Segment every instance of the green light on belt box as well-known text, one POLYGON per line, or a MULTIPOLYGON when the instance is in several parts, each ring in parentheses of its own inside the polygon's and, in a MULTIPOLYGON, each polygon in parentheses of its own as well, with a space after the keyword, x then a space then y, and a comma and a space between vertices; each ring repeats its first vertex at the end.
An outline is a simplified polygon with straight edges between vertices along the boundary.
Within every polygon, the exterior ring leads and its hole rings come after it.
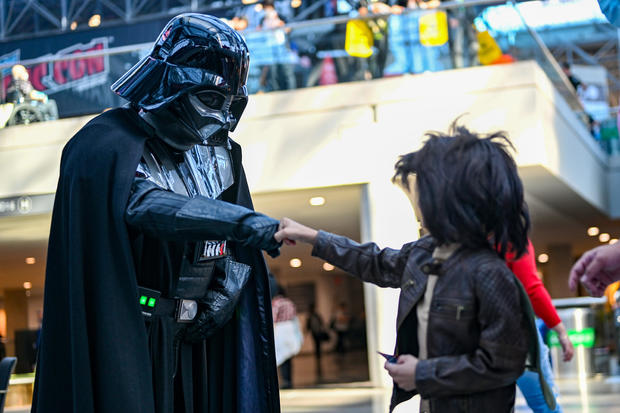
MULTIPOLYGON (((589 348, 593 347, 595 342, 595 332, 594 328, 590 327, 578 331, 576 330, 568 330, 567 332, 570 340, 575 347, 580 346, 584 347, 589 348)), ((548 342, 550 347, 560 347, 560 343, 557 334, 553 331, 548 332, 548 342)))

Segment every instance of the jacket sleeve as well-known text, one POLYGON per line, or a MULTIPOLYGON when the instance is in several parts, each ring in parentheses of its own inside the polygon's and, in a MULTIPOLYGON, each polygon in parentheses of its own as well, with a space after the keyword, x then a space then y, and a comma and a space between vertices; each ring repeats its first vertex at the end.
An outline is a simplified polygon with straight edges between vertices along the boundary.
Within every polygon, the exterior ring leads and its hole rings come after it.
POLYGON ((492 270, 481 266, 475 287, 476 298, 478 302, 477 316, 480 332, 478 347, 473 353, 460 355, 431 358, 426 360, 419 360, 416 371, 416 386, 422 398, 434 398, 481 392, 513 384, 524 370, 527 347, 527 332, 525 328, 523 311, 520 305, 519 291, 516 285, 514 277, 507 267, 494 265, 492 270))
POLYGON ((312 255, 320 258, 338 267, 363 281, 369 282, 382 287, 400 288, 402 276, 407 262, 408 254, 414 244, 407 244, 400 250, 388 248, 381 249, 374 243, 360 244, 346 237, 322 231, 319 231, 315 244, 312 251, 312 255))
POLYGON ((200 196, 192 198, 165 190, 146 179, 135 177, 125 214, 125 220, 128 225, 146 234, 167 240, 192 241, 215 239, 224 239, 237 242, 244 245, 266 250, 271 256, 278 256, 280 244, 274 240, 274 236, 279 224, 277 220, 241 206, 200 196))

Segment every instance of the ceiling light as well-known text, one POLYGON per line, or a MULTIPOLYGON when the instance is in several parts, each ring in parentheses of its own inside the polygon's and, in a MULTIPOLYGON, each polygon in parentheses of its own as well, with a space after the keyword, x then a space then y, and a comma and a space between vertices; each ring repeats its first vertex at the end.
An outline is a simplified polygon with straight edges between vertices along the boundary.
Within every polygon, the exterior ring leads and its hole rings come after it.
POLYGON ((611 238, 610 234, 606 233, 601 233, 599 236, 599 241, 603 243, 604 243, 608 242, 611 238))
POLYGON ((592 226, 594 227, 589 227, 587 230, 587 234, 590 236, 596 236, 598 235, 600 230, 599 229, 598 227, 592 226))
POLYGON ((302 261, 298 258, 294 258, 290 260, 289 265, 293 268, 298 268, 302 266, 302 261))
POLYGON ((302 0, 291 0, 291 7, 293 8, 297 8, 301 6, 302 2, 302 0))
POLYGON ((328 263, 324 263, 323 265, 323 269, 326 271, 333 271, 335 267, 332 265, 328 263))
POLYGON ((27 281, 23 283, 23 288, 27 290, 31 289, 32 287, 32 283, 28 281, 27 281))
POLYGON ((88 22, 88 26, 91 27, 96 27, 100 25, 101 23, 101 15, 99 14, 95 14, 91 16, 88 22))
POLYGON ((309 201, 310 205, 315 206, 320 206, 324 205, 326 201, 324 197, 318 196, 316 197, 311 197, 309 201))
POLYGON ((78 25, 77 21, 73 21, 70 25, 70 29, 73 30, 75 30, 76 29, 78 25))
POLYGON ((616 238, 612 238, 614 239, 610 239, 609 244, 612 245, 618 242, 618 239, 616 238))
POLYGON ((543 253, 538 256, 538 261, 541 263, 547 263, 549 261, 549 257, 548 254, 543 253))
POLYGON ((25 259, 25 263, 31 265, 36 263, 36 259, 33 257, 28 257, 25 259))

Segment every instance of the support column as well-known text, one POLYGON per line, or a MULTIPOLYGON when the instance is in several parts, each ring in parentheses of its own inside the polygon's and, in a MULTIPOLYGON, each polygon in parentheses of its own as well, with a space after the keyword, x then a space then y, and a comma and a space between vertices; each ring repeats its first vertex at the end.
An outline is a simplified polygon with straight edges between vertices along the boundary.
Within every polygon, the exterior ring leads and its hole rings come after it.
MULTIPOLYGON (((404 244, 418 238, 419 230, 412 208, 407 198, 402 191, 387 179, 383 179, 378 182, 368 184, 365 188, 362 201, 362 213, 361 234, 362 242, 374 241, 382 248, 386 247, 399 248, 404 244)), ((366 315, 367 341, 370 379, 374 386, 391 387, 393 382, 383 368, 384 359, 378 355, 377 351, 392 353, 396 339, 396 318, 399 293, 400 289, 382 288, 366 283, 364 285, 366 315)))
POLYGON ((549 262, 545 264, 544 271, 544 283, 552 298, 558 298, 575 297, 577 294, 571 291, 568 286, 568 277, 573 264, 572 248, 570 244, 553 244, 548 247, 549 262))

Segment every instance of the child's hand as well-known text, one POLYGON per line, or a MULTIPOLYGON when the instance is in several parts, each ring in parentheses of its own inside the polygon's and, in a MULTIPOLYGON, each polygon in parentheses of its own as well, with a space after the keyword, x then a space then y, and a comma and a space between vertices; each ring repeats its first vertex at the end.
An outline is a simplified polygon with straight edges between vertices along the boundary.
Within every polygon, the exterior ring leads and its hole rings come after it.
POLYGON ((283 242, 288 245, 295 245, 296 241, 302 241, 311 244, 315 243, 318 231, 314 229, 298 223, 288 218, 283 218, 280 222, 279 228, 273 237, 279 242, 283 242))
POLYGON ((416 387, 415 377, 418 359, 412 355, 407 354, 399 356, 396 363, 385 362, 384 367, 397 385, 402 389, 408 391, 414 390, 416 387))

